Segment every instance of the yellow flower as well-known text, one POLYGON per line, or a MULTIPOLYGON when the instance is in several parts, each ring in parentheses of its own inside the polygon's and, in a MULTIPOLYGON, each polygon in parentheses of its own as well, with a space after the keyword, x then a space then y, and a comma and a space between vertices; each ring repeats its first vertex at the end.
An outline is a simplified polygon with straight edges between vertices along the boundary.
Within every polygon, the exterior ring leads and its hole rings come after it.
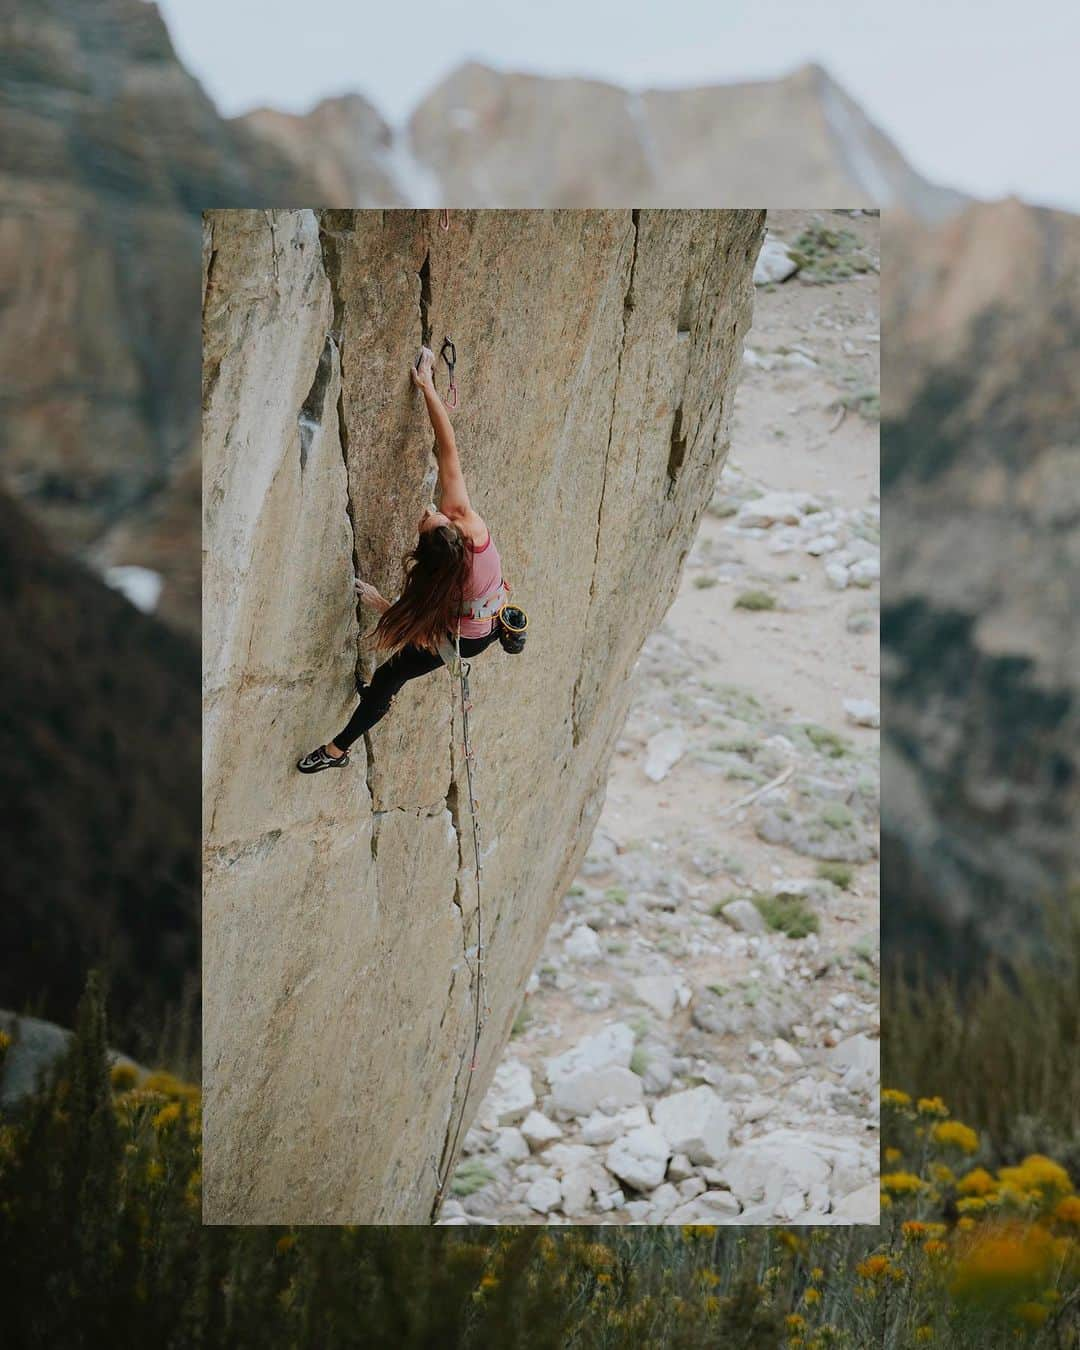
POLYGON ((721 1308, 721 1301, 716 1295, 707 1295, 703 1300, 703 1308, 707 1315, 711 1316, 718 1314, 721 1308))
POLYGON ((821 1294, 819 1290, 813 1287, 808 1287, 804 1293, 804 1300, 808 1306, 812 1306, 820 1302, 821 1298, 821 1294))
POLYGON ((984 1225, 973 1233, 972 1240, 957 1263, 953 1291, 958 1297, 1015 1301, 1032 1296, 1047 1284, 1056 1260, 1053 1237, 1046 1230, 1036 1225, 1014 1224, 984 1225))
POLYGON ((124 1063, 117 1063, 111 1067, 109 1076, 112 1087, 117 1091, 125 1091, 135 1086, 139 1076, 134 1066, 124 1063))
POLYGON ((1019 1319, 1029 1326, 1040 1327, 1045 1323, 1049 1315, 1049 1308, 1034 1302, 1026 1302, 1017 1306, 1015 1310, 1019 1319))
POLYGON ((715 1226, 705 1225, 683 1225, 681 1230, 684 1239, 700 1239, 711 1238, 715 1233, 715 1226))
POLYGON ((908 1107, 911 1105, 912 1099, 908 1093, 895 1089, 882 1089, 880 1096, 883 1104, 899 1108, 908 1107))
POLYGON ((975 1153, 979 1147, 979 1137, 976 1131, 970 1127, 958 1121, 941 1121, 933 1127, 932 1136, 940 1144, 955 1147, 966 1153, 975 1153))
POLYGON ((978 1196, 961 1198, 957 1202, 957 1208, 960 1213, 964 1214, 979 1213, 985 1211, 988 1207, 989 1202, 986 1198, 978 1196))
POLYGON ((901 1149, 894 1147, 886 1147, 883 1152, 883 1158, 885 1162, 890 1164, 898 1162, 903 1156, 901 1149))
POLYGON ((290 1233, 282 1236, 277 1240, 276 1247, 277 1254, 285 1254, 295 1245, 296 1239, 295 1235, 290 1233))
POLYGON ((12 1043, 12 1038, 8 1032, 0 1030, 0 1053, 2 1053, 8 1049, 12 1043))
POLYGON ((949 1110, 939 1095, 928 1098, 920 1098, 917 1103, 917 1109, 920 1114, 944 1117, 949 1116, 949 1110))
POLYGON ((924 1243, 922 1249, 924 1253, 932 1257, 943 1256, 947 1253, 948 1248, 946 1243, 936 1238, 931 1238, 924 1243))
POLYGON ((720 1281, 720 1277, 713 1269, 703 1268, 697 1272, 697 1277, 700 1282, 710 1287, 715 1287, 720 1281))
POLYGON ((785 1324, 789 1331, 795 1332, 799 1332, 805 1329, 807 1325, 805 1318, 798 1314, 790 1314, 785 1317, 785 1324))
POLYGON ((869 1257, 856 1265, 856 1272, 865 1279, 880 1280, 887 1276, 894 1277, 898 1272, 886 1255, 878 1254, 869 1257))
POLYGON ((1059 1201, 1053 1212, 1052 1217, 1061 1222, 1080 1226, 1080 1197, 1074 1196, 1068 1196, 1059 1201))
POLYGON ((819 1282, 824 1279, 825 1273, 824 1269, 820 1267, 814 1267, 810 1273, 812 1278, 815 1282, 819 1282))
POLYGON ((926 1343, 934 1340, 934 1332, 932 1327, 924 1324, 916 1328, 914 1334, 916 1342, 921 1343, 926 1343))
POLYGON ((164 1167, 158 1160, 152 1160, 147 1167, 146 1176, 148 1181, 152 1183, 156 1182, 164 1176, 164 1167))
POLYGON ((184 1083, 173 1074, 162 1071, 158 1071, 147 1076, 143 1081, 141 1086, 146 1091, 160 1093, 165 1096, 192 1099, 198 1098, 201 1094, 198 1086, 184 1083))
POLYGON ((611 1282, 611 1275, 605 1272, 601 1272, 596 1277, 598 1284, 602 1286, 609 1285, 611 1282))
POLYGON ((1043 1155, 1029 1155, 1018 1166, 999 1168, 998 1177, 1001 1183, 1022 1193, 1039 1195, 1048 1199, 1054 1192, 1063 1195, 1071 1193, 1073 1189, 1068 1172, 1064 1167, 1043 1155))
POLYGON ((162 1108, 155 1116, 153 1122, 153 1128, 159 1132, 177 1121, 181 1114, 181 1107, 179 1102, 173 1101, 162 1108))
POLYGON ((972 1231, 975 1227, 975 1220, 968 1216, 962 1216, 957 1222, 957 1230, 965 1232, 972 1231))
POLYGON ((918 1239, 927 1236, 928 1225, 919 1221, 907 1221, 901 1224, 901 1230, 905 1237, 912 1240, 918 1239))
POLYGON ((983 1196, 992 1192, 997 1188, 997 1183, 987 1170, 980 1167, 973 1170, 960 1179, 956 1187, 957 1193, 961 1195, 970 1195, 983 1196))
POLYGON ((482 1290, 493 1289, 497 1287, 499 1282, 498 1277, 490 1272, 486 1272, 480 1280, 479 1287, 482 1290))
POLYGON ((882 1190, 896 1194, 908 1194, 916 1192, 925 1187, 926 1183, 913 1173, 905 1172, 894 1172, 882 1176, 880 1182, 882 1190))
POLYGON ((951 1185, 955 1180, 955 1175, 950 1167, 940 1163, 933 1163, 930 1168, 930 1174, 934 1181, 940 1186, 951 1185))

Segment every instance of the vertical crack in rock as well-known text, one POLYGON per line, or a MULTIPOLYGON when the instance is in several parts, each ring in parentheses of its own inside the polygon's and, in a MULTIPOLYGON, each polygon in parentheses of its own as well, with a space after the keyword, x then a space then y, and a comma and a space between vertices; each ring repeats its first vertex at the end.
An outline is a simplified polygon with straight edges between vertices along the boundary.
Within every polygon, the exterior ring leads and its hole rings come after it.
MULTIPOLYGON (((336 235, 327 225, 334 217, 333 211, 319 214, 319 239, 324 271, 330 288, 333 311, 328 342, 336 344, 339 357, 339 389, 336 409, 339 440, 345 473, 346 507, 352 542, 351 556, 354 576, 360 575, 355 512, 351 485, 348 425, 344 409, 345 371, 345 344, 343 339, 344 305, 341 282, 341 261, 336 235)), ((365 779, 372 813, 371 857, 374 864, 377 860, 378 842, 378 824, 374 815, 373 756, 370 736, 365 732, 363 738, 365 749, 365 779)), ((359 645, 361 625, 358 618, 354 672, 354 679, 359 677, 360 669, 359 645)))
POLYGON ((430 308, 432 298, 430 272, 430 250, 425 257, 418 274, 420 282, 420 295, 419 306, 421 322, 421 346, 430 346, 431 338, 430 308))
MULTIPOLYGON (((639 243, 639 210, 631 210, 632 249, 627 288, 624 295, 618 353, 613 383, 612 404, 597 514, 593 564, 583 630, 587 642, 591 611, 593 602, 600 545, 602 520, 622 364, 626 341, 627 321, 635 308, 634 283, 639 243)), ((578 715, 578 699, 585 666, 585 649, 583 646, 582 665, 572 693, 572 745, 576 749, 581 741, 581 730, 578 715)))
POLYGON ((314 432, 322 427, 327 391, 332 373, 334 345, 332 337, 327 335, 319 358, 311 387, 298 415, 298 428, 300 440, 300 463, 301 473, 305 469, 314 432))
POLYGON ((681 401, 676 410, 671 430, 670 449, 667 467, 667 495, 669 499, 674 493, 679 474, 685 458, 687 443, 687 436, 682 434, 683 406, 681 401))

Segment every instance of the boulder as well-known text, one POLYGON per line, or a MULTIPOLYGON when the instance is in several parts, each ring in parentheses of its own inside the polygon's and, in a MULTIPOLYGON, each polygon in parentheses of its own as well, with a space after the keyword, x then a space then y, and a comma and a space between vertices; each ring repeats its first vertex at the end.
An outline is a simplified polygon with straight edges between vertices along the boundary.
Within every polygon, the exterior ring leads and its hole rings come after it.
POLYGON ((654 1124, 663 1134, 673 1152, 687 1155, 694 1164, 715 1164, 728 1155, 731 1124, 730 1112, 716 1092, 708 1085, 698 1087, 670 1095, 657 1101, 653 1109, 654 1124))
POLYGON ((639 1191, 650 1191, 663 1181, 671 1150, 666 1138, 656 1126, 644 1125, 615 1141, 609 1149, 605 1160, 608 1170, 628 1185, 639 1191))
POLYGON ((513 1124, 524 1119, 536 1102, 530 1069, 523 1061, 513 1058, 507 1058, 500 1063, 496 1070, 492 1084, 478 1113, 478 1121, 487 1128, 513 1124))

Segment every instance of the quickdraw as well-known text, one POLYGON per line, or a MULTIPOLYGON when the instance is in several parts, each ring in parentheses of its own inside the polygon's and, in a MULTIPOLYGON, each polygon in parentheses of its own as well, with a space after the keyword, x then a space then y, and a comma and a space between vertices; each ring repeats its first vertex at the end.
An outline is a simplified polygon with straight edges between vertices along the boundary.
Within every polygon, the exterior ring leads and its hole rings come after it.
POLYGON ((456 356, 455 346, 451 338, 446 336, 440 352, 440 357, 447 364, 449 376, 449 387, 448 396, 446 400, 447 406, 455 409, 458 405, 458 396, 455 376, 456 356), (446 355, 448 348, 450 355, 446 355))

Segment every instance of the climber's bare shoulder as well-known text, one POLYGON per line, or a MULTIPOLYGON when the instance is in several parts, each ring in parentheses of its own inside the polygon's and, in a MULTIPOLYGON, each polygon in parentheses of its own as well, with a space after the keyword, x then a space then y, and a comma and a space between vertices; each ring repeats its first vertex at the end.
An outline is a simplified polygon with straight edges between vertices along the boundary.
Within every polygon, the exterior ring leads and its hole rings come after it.
POLYGON ((482 517, 471 506, 444 512, 461 530, 464 535, 473 545, 478 547, 483 546, 488 537, 488 528, 482 517))

